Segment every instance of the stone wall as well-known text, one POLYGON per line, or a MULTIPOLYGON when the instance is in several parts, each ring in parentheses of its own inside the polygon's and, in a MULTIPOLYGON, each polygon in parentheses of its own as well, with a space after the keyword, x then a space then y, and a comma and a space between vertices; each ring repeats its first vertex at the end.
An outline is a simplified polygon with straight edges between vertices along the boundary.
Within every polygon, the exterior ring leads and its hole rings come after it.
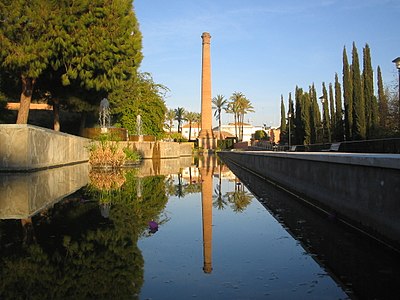
MULTIPOLYGON (((3 124, 0 127, 0 171, 27 171, 59 166, 81 162, 85 162, 89 160, 89 146, 92 140, 47 129, 31 125, 3 124)), ((194 145, 193 143, 157 142, 130 142, 122 141, 118 143, 120 147, 128 147, 139 152, 143 159, 177 158, 187 156, 191 156, 194 145)))
POLYGON ((88 183, 88 179, 89 167, 88 163, 83 163, 43 170, 35 172, 15 173, 6 173, 0 174, 0 219, 22 219, 27 218, 46 208, 51 206, 55 203, 67 196, 73 193, 88 183))
POLYGON ((400 224, 399 220, 400 212, 400 155, 394 154, 360 154, 338 153, 302 153, 246 151, 238 152, 220 152, 219 156, 225 161, 237 164, 242 168, 297 194, 313 204, 334 216, 339 216, 360 228, 364 228, 370 232, 396 242, 400 245, 400 224))
POLYGON ((87 146, 91 140, 35 126, 23 124, 0 124, 0 171, 25 171, 46 168, 88 161, 89 153, 87 146))
POLYGON ((187 143, 165 142, 120 142, 120 146, 130 148, 139 152, 143 159, 149 159, 172 158, 176 158, 184 156, 192 156, 193 143, 187 143))

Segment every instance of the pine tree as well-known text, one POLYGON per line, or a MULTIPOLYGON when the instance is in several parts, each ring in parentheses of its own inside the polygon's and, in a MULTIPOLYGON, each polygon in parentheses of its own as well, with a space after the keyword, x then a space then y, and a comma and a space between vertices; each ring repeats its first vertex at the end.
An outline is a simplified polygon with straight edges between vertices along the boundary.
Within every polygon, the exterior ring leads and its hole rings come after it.
POLYGON ((343 141, 344 139, 344 132, 343 111, 342 104, 341 91, 341 87, 338 79, 338 75, 339 74, 335 73, 335 88, 334 86, 335 92, 335 104, 336 108, 335 119, 335 131, 334 136, 336 141, 343 141))
POLYGON ((362 85, 362 80, 360 72, 359 62, 359 58, 357 50, 355 43, 353 43, 352 56, 352 72, 353 94, 353 131, 354 139, 361 140, 366 138, 366 133, 365 110, 365 102, 363 90, 362 85))
POLYGON ((344 103, 345 113, 344 117, 346 140, 353 140, 353 131, 352 133, 353 125, 353 87, 352 82, 351 69, 349 65, 346 50, 344 46, 343 53, 343 89, 344 103))
POLYGON ((135 16, 131 0, 65 1, 59 1, 39 0, 35 1, 12 0, 5 0, 0 3, 0 15, 8 22, 0 22, 0 58, 3 63, 0 68, 5 71, 16 74, 22 82, 21 107, 18 116, 17 123, 26 123, 28 118, 29 106, 35 86, 39 84, 41 89, 46 89, 54 98, 66 94, 90 101, 97 97, 98 103, 101 99, 100 94, 103 96, 135 76, 142 59, 141 47, 141 36, 138 23, 135 16), (86 97, 85 92, 96 95, 86 97), (67 85, 69 89, 61 89, 67 85))
POLYGON ((378 93, 379 113, 379 124, 381 128, 385 131, 387 129, 388 123, 389 110, 388 105, 388 100, 384 89, 381 71, 380 67, 379 65, 377 69, 377 73, 378 83, 377 81, 378 89, 378 93))
POLYGON ((66 34, 68 38, 68 43, 62 42, 62 36, 55 43, 61 50, 59 59, 53 65, 62 69, 61 79, 64 86, 75 83, 89 90, 102 91, 110 91, 116 87, 123 85, 125 81, 134 76, 142 60, 142 38, 137 20, 130 0, 101 0, 97 1, 78 1, 71 6, 67 6, 63 8, 67 13, 73 9, 73 14, 67 14, 63 23, 66 30, 60 34, 66 34))
POLYGON ((17 124, 26 124, 28 119, 30 103, 37 79, 45 69, 49 67, 51 60, 55 54, 54 41, 56 37, 54 29, 59 11, 54 1, 40 0, 35 1, 13 0, 3 0, 0 4, 0 15, 2 20, 0 23, 0 58, 2 71, 8 72, 15 75, 16 79, 20 80, 22 84, 22 89, 20 97, 20 107, 17 119, 17 124))

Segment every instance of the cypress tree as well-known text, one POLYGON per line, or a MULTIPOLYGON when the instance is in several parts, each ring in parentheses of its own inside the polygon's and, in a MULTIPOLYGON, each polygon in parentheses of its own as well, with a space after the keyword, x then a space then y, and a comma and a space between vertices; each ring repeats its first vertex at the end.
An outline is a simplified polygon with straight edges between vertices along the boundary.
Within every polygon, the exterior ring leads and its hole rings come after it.
POLYGON ((377 71, 377 77, 378 83, 377 81, 378 89, 378 93, 379 113, 379 123, 380 127, 384 130, 386 130, 388 126, 388 117, 389 115, 388 100, 384 89, 382 77, 380 66, 378 66, 377 71))
POLYGON ((311 143, 313 144, 319 142, 320 142, 319 136, 320 136, 319 132, 321 128, 321 117, 318 104, 317 95, 314 83, 313 83, 311 87, 309 92, 311 105, 310 110, 311 111, 310 116, 311 143))
POLYGON ((333 92, 333 88, 332 83, 329 83, 329 106, 330 120, 329 118, 330 126, 330 132, 329 141, 332 141, 333 139, 334 134, 335 130, 335 102, 333 92))
POLYGON ((284 104, 283 95, 281 95, 281 110, 280 135, 280 143, 285 143, 287 139, 286 119, 285 105, 284 104))
POLYGON ((301 97, 302 108, 301 119, 303 126, 304 137, 303 138, 303 144, 305 145, 309 145, 311 141, 311 134, 310 117, 311 105, 310 101, 310 97, 308 93, 304 93, 301 97))
MULTIPOLYGON (((289 111, 292 115, 292 118, 294 118, 294 114, 295 112, 294 107, 294 103, 292 98, 292 94, 290 92, 289 95, 289 101, 288 99, 289 105, 289 111)), ((292 121, 292 127, 294 126, 292 121)))
POLYGON ((339 74, 335 73, 335 102, 336 106, 335 121, 335 131, 334 136, 336 141, 343 141, 344 139, 344 130, 343 113, 342 104, 341 91, 341 87, 338 79, 338 75, 339 74))
POLYGON ((322 139, 323 137, 323 142, 327 141, 330 142, 331 133, 329 112, 328 103, 328 95, 326 87, 324 81, 322 84, 323 95, 322 96, 323 101, 322 106, 322 120, 323 130, 323 134, 322 139))
POLYGON ((294 105, 291 93, 289 93, 288 106, 288 111, 291 115, 290 120, 290 130, 288 129, 289 133, 290 132, 291 138, 291 142, 292 144, 294 140, 293 136, 295 131, 294 130, 294 116, 295 118, 294 111, 294 105))
POLYGON ((368 43, 363 50, 363 90, 365 102, 365 111, 366 133, 366 137, 369 138, 372 136, 374 131, 377 127, 378 123, 377 108, 377 103, 376 98, 374 94, 373 71, 371 61, 370 49, 368 43))
POLYGON ((296 86, 295 95, 295 116, 294 120, 295 132, 295 143, 298 144, 303 144, 304 138, 304 130, 302 120, 302 104, 301 97, 303 93, 302 89, 296 86))
POLYGON ((352 58, 352 72, 353 94, 353 131, 354 139, 361 140, 366 138, 366 133, 365 110, 365 102, 364 97, 362 80, 360 72, 359 59, 358 52, 355 44, 353 41, 352 58))
POLYGON ((344 102, 345 114, 344 116, 346 140, 352 140, 353 138, 352 128, 353 124, 353 101, 352 97, 353 93, 352 88, 353 90, 351 74, 351 69, 349 65, 346 50, 344 46, 343 53, 343 90, 344 102))

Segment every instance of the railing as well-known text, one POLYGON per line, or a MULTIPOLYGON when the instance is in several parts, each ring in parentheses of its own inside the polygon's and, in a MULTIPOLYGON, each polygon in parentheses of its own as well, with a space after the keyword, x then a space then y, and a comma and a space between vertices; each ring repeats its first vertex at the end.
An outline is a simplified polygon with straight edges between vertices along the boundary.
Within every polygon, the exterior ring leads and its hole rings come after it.
POLYGON ((392 138, 388 139, 377 139, 373 140, 351 141, 317 144, 301 145, 293 145, 289 147, 289 145, 275 145, 268 141, 258 141, 253 143, 249 150, 260 151, 280 151, 303 152, 318 152, 329 151, 336 152, 359 153, 391 153, 400 154, 400 138, 392 138))

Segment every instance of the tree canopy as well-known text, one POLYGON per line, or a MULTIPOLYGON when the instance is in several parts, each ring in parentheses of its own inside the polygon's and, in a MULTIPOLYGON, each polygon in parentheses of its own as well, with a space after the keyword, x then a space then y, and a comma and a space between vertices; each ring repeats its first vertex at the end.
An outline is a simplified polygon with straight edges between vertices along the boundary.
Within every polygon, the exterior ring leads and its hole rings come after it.
POLYGON ((164 127, 165 117, 167 110, 163 97, 165 93, 168 89, 162 85, 154 83, 153 79, 149 73, 138 73, 137 77, 127 81, 126 85, 115 90, 109 94, 109 98, 113 113, 116 119, 116 125, 127 129, 129 132, 137 134, 136 129, 136 116, 140 114, 142 123, 142 134, 153 135, 160 139, 164 133, 164 127))
MULTIPOLYGON (((0 57, 1 61, 0 66, 2 77, 6 74, 14 80, 18 79, 22 82, 21 105, 18 117, 17 123, 26 123, 33 91, 36 84, 40 84, 41 88, 55 96, 65 95, 65 90, 59 88, 69 87, 69 95, 73 90, 75 95, 81 95, 83 91, 89 93, 109 92, 122 85, 136 75, 136 71, 142 61, 141 44, 141 33, 133 10, 132 1, 128 0, 104 0, 90 1, 84 0, 66 1, 41 0, 28 2, 20 0, 15 1, 5 0, 0 5, 0 57)), ((98 96, 99 102, 102 97, 98 96)))

